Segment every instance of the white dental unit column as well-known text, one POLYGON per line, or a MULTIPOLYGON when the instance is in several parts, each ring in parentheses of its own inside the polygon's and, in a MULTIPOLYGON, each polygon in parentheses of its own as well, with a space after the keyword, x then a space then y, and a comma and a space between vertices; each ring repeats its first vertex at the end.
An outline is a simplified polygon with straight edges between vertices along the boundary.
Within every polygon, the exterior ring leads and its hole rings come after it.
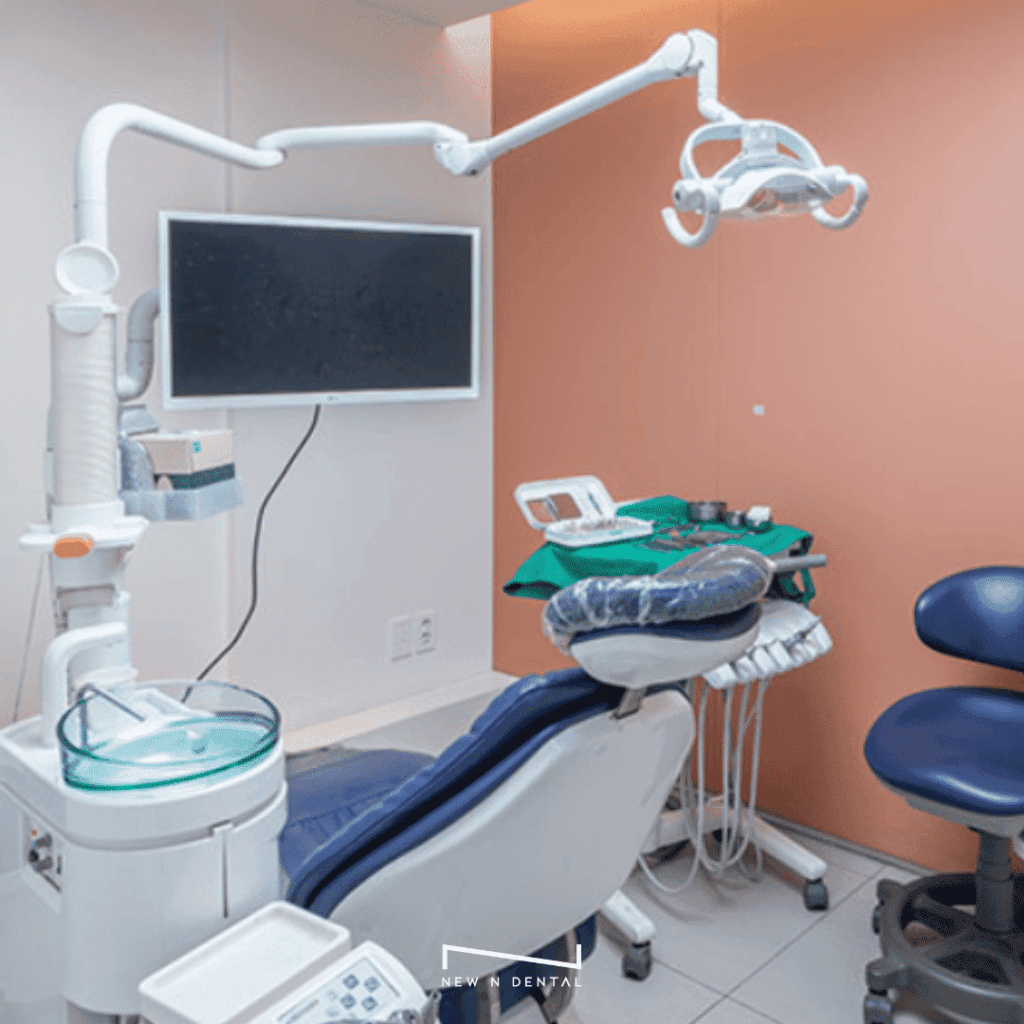
MULTIPOLYGON (((0 1020, 5 1024, 78 1024, 138 1013, 138 984, 147 974, 280 895, 277 838, 286 819, 283 753, 271 704, 269 740, 251 760, 237 759, 229 767, 143 785, 129 773, 104 785, 69 785, 66 774, 75 759, 55 736, 57 724, 77 695, 97 693, 90 718, 72 737, 88 755, 121 738, 108 725, 122 713, 126 734, 170 743, 194 719, 199 730, 232 728, 217 710, 196 709, 194 696, 169 700, 156 684, 138 684, 131 660, 125 566, 148 521, 126 513, 119 494, 116 306, 110 296, 118 280, 118 264, 107 248, 107 161, 114 138, 128 128, 252 168, 272 167, 284 160, 281 152, 259 152, 140 107, 119 104, 99 110, 87 124, 79 145, 76 190, 77 241, 58 256, 54 274, 65 295, 51 305, 51 395, 45 472, 47 523, 31 527, 21 546, 48 556, 57 636, 42 659, 41 714, 0 731, 0 1020)), ((205 739, 185 742, 201 759, 205 739)), ((160 747, 147 763, 160 763, 160 747)))

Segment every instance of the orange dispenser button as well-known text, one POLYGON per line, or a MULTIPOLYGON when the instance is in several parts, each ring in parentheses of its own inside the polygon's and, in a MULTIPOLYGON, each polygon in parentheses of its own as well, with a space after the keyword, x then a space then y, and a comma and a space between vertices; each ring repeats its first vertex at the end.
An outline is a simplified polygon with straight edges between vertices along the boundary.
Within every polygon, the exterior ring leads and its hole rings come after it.
POLYGON ((60 558, 77 558, 87 555, 92 549, 94 545, 93 539, 86 535, 67 535, 59 538, 53 545, 53 553, 60 558))

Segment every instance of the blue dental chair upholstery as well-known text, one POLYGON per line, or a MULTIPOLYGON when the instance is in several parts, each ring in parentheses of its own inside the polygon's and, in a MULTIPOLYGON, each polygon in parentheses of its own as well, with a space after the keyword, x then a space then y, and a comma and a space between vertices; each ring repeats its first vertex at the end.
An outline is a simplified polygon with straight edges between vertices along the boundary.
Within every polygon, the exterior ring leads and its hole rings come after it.
MULTIPOLYGON (((865 756, 877 779, 916 808, 971 828, 980 836, 976 873, 937 874, 903 886, 889 880, 879 881, 873 927, 880 936, 882 957, 867 966, 868 993, 864 1007, 864 1024, 891 1024, 893 1017, 892 989, 912 991, 947 1013, 971 1020, 1024 1024, 1024 878, 1011 872, 1010 841, 1024 830, 1024 694, 990 687, 954 687, 924 691, 902 698, 880 716, 866 739, 865 756), (922 930, 934 932, 934 941, 922 942, 922 930)), ((937 582, 921 595, 914 611, 919 638, 931 648, 954 657, 1024 672, 1024 567, 988 567, 964 571, 937 582)))

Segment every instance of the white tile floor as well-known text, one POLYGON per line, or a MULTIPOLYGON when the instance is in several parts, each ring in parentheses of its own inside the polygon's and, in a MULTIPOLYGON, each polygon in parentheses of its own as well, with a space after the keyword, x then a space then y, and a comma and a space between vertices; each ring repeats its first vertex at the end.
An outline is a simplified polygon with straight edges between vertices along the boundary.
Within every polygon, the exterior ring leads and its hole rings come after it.
MULTIPOLYGON (((596 950, 584 965, 572 1006, 560 1019, 563 1024, 863 1024, 864 966, 879 955, 878 941, 870 926, 876 880, 883 876, 903 882, 915 876, 882 863, 800 835, 793 837, 826 860, 830 907, 826 912, 807 912, 802 901, 803 880, 766 858, 762 880, 753 883, 733 868, 722 883, 712 884, 701 870, 689 890, 676 896, 656 896, 641 875, 634 873, 624 890, 657 925, 652 974, 642 983, 623 978, 620 966, 622 947, 609 930, 603 927, 596 950)), ((947 1018, 906 998, 896 1005, 895 1024, 947 1024, 947 1018)), ((687 851, 655 871, 666 885, 678 885, 689 872, 692 853, 687 851)), ((518 1024, 538 1024, 543 1020, 533 1001, 508 1016, 518 1024)))

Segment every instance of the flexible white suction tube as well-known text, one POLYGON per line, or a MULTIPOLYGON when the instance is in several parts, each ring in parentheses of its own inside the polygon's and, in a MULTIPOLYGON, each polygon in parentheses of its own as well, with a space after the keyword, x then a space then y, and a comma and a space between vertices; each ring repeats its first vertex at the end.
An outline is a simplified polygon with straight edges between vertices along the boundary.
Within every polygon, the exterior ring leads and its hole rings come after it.
POLYGON ((154 358, 153 339, 155 318, 159 311, 159 288, 154 287, 137 298, 128 313, 125 361, 125 371, 117 376, 116 391, 117 399, 121 402, 130 401, 140 396, 147 388, 151 380, 154 358))
POLYGON ((188 149, 243 166, 260 169, 276 166, 284 160, 284 154, 279 151, 253 149, 159 113, 133 104, 121 103, 106 106, 92 115, 85 127, 78 147, 76 190, 76 224, 78 241, 91 243, 106 248, 108 239, 107 200, 107 163, 112 142, 121 131, 129 129, 174 143, 188 149))

